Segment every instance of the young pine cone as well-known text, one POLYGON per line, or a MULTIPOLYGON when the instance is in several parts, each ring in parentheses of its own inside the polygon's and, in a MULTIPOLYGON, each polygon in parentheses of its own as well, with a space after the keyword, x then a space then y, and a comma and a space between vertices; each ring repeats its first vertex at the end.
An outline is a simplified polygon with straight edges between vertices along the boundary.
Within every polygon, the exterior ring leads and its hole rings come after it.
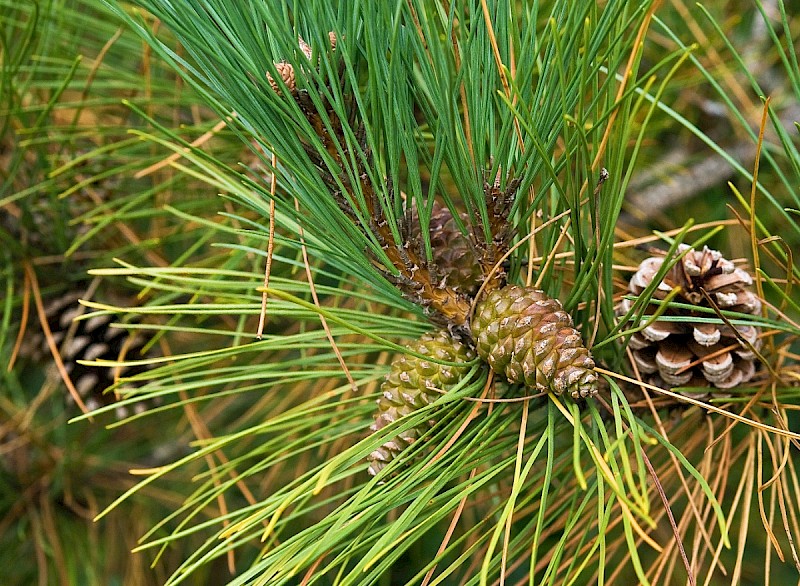
MULTIPOLYGON (((690 319, 679 322, 659 319, 641 331, 632 335, 629 344, 638 370, 655 384, 662 382, 672 386, 713 386, 724 389, 732 388, 751 379, 755 372, 755 352, 761 345, 758 326, 738 325, 734 329, 723 323, 694 322, 690 319)), ((678 252, 689 251, 666 274, 652 297, 663 300, 676 286, 682 288, 675 301, 703 308, 716 307, 720 309, 755 315, 761 314, 761 301, 750 289, 753 282, 749 274, 722 257, 721 253, 705 247, 700 252, 682 244, 678 252)), ((628 287, 633 294, 638 295, 649 285, 665 260, 662 256, 643 260, 628 287)), ((715 318, 713 313, 669 307, 663 315, 693 318, 715 318)), ((623 299, 617 308, 617 315, 625 315, 633 305, 631 300, 623 299)))
MULTIPOLYGON (((481 266, 477 260, 473 249, 470 245, 465 235, 458 229, 450 209, 436 202, 433 207, 429 227, 429 235, 433 261, 440 273, 446 277, 446 283, 462 293, 472 296, 477 292, 483 278, 481 266)), ((416 208, 413 208, 411 224, 411 240, 420 240, 420 228, 416 208)), ((466 214, 462 214, 462 220, 466 220, 466 214)))
MULTIPOLYGON (((292 95, 295 95, 297 90, 295 69, 293 65, 285 61, 279 61, 274 64, 277 72, 284 84, 292 95)), ((298 44, 301 51, 308 60, 312 59, 313 53, 312 49, 302 38, 298 38, 298 44)), ((281 93, 280 86, 270 73, 266 73, 267 80, 272 90, 279 94, 281 93)), ((331 50, 335 50, 338 40, 335 32, 330 32, 328 37, 331 50)))
POLYGON ((472 330, 478 355, 497 372, 504 374, 510 382, 519 383, 544 391, 551 391, 559 395, 566 392, 575 399, 592 396, 597 393, 597 377, 593 370, 595 365, 571 319, 558 301, 533 288, 511 285, 494 291, 478 304, 472 323, 472 330))
MULTIPOLYGON (((444 392, 458 384, 469 371, 469 366, 449 366, 403 354, 395 360, 381 387, 383 396, 377 400, 378 412, 370 429, 377 431, 404 416, 435 401, 444 392)), ((453 338, 445 330, 423 335, 419 340, 408 346, 410 350, 437 360, 451 362, 470 362, 474 357, 474 353, 468 346, 453 338)), ((369 455, 369 473, 374 475, 425 432, 426 426, 421 425, 402 432, 381 446, 369 455)))

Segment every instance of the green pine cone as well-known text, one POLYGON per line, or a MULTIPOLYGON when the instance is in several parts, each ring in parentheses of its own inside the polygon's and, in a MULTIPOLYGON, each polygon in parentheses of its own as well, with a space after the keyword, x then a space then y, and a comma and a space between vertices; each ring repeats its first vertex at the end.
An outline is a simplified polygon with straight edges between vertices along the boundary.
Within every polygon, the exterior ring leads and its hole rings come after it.
MULTIPOLYGON (((378 412, 370 429, 377 431, 404 416, 435 401, 441 394, 458 384, 470 369, 466 366, 461 367, 444 365, 405 354, 395 360, 381 387, 383 396, 377 400, 378 412)), ((409 350, 438 360, 452 362, 469 362, 475 357, 474 351, 444 330, 426 334, 409 346, 409 350)), ((389 462, 424 433, 426 426, 422 425, 405 431, 385 443, 369 455, 369 473, 375 475, 389 462)))
POLYGON ((497 372, 504 374, 510 382, 519 383, 545 391, 551 391, 559 395, 566 392, 575 399, 594 395, 597 391, 597 377, 593 370, 595 365, 571 319, 558 301, 535 289, 511 285, 490 293, 476 308, 472 329, 478 355, 497 372))

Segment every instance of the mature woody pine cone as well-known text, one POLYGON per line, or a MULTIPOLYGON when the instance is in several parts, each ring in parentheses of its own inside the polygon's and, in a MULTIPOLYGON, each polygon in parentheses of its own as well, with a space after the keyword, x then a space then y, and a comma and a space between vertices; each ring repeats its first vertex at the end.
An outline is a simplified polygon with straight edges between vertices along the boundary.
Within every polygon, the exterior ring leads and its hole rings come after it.
MULTIPOLYGON (((378 412, 370 429, 377 431, 404 416, 435 401, 444 392, 458 384, 470 370, 467 365, 461 367, 445 365, 404 354, 395 360, 381 387, 383 395, 377 402, 378 412)), ((412 351, 440 361, 467 363, 474 358, 474 353, 468 346, 453 338, 445 330, 426 334, 407 347, 412 351)), ((369 455, 369 473, 374 475, 425 432, 427 426, 421 425, 402 432, 381 446, 369 455)))
MULTIPOLYGON (((89 410, 94 410, 102 406, 114 403, 117 399, 116 395, 102 392, 114 383, 115 369, 78 364, 78 360, 119 360, 123 351, 129 356, 139 353, 145 341, 141 336, 130 337, 129 333, 123 329, 110 327, 114 317, 110 315, 101 315, 78 321, 72 321, 83 312, 78 300, 81 295, 75 292, 70 292, 49 302, 45 307, 49 329, 58 348, 64 367, 74 386, 89 410)), ((40 328, 25 338, 20 351, 21 358, 30 363, 52 362, 51 354, 43 332, 40 328)), ((119 374, 130 376, 147 370, 146 365, 124 368, 119 374)), ((117 408, 116 417, 123 418, 130 414, 127 407, 117 408)), ((141 412, 148 407, 143 401, 132 405, 134 412, 141 412)), ((67 400, 72 402, 72 397, 68 395, 67 400)), ((31 323, 28 328, 35 329, 31 323)))
MULTIPOLYGON (((732 388, 751 379, 755 372, 755 353, 761 346, 758 326, 738 325, 734 329, 716 319, 716 323, 689 320, 673 321, 659 319, 641 331, 632 335, 629 343, 637 369, 655 384, 665 383, 674 386, 713 386, 724 389, 732 388)), ((682 288, 674 301, 703 308, 713 308, 754 315, 760 315, 761 301, 750 289, 753 282, 749 274, 721 256, 720 252, 704 247, 702 251, 697 251, 682 243, 677 250, 687 253, 667 273, 654 292, 654 299, 663 299, 676 287, 682 288)), ((637 296, 649 285, 664 262, 665 257, 651 257, 643 261, 630 281, 629 290, 637 296)), ((714 318, 714 313, 671 307, 664 312, 663 317, 678 316, 686 318, 714 318)), ((624 298, 617 308, 618 315, 626 315, 634 302, 624 298)))
MULTIPOLYGON (((472 296, 477 292, 483 278, 481 266, 477 260, 473 248, 468 241, 465 235, 458 229, 450 209, 435 202, 432 211, 429 227, 430 242, 433 261, 442 275, 446 277, 446 284, 465 294, 472 296)), ((418 240, 420 236, 419 220, 415 208, 412 208, 411 240, 418 240)), ((462 220, 466 223, 467 214, 461 214, 462 220)))
POLYGON ((519 383, 544 391, 551 391, 559 395, 566 392, 575 399, 592 396, 597 393, 597 377, 593 370, 595 365, 571 319, 558 301, 533 288, 511 285, 494 291, 478 304, 472 323, 472 331, 476 341, 477 354, 497 372, 504 374, 510 382, 519 383))

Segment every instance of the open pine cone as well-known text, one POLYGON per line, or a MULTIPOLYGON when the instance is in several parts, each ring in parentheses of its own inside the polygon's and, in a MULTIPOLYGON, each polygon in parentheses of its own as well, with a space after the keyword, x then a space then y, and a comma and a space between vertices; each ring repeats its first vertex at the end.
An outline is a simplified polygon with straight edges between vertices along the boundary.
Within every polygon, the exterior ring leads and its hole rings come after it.
MULTIPOLYGON (((80 292, 71 291, 46 303, 45 310, 49 329, 59 352, 65 371, 87 408, 91 411, 116 402, 119 397, 115 394, 103 391, 115 383, 115 375, 130 376, 146 371, 149 367, 144 365, 137 365, 116 369, 82 364, 78 361, 102 360, 117 361, 123 355, 134 356, 141 352, 146 340, 142 335, 130 335, 125 329, 113 327, 114 315, 99 315, 79 321, 73 321, 83 310, 78 301, 82 296, 80 292)), ((19 355, 27 363, 51 364, 53 359, 43 331, 31 325, 32 332, 25 336, 19 355)), ((155 405, 143 401, 117 408, 114 415, 121 420, 133 413, 139 413, 155 405)), ((66 403, 74 403, 72 395, 66 394, 66 403)))
MULTIPOLYGON (((662 317, 679 316, 697 319, 678 322, 659 319, 631 336, 629 344, 638 370, 654 384, 665 383, 669 386, 713 386, 723 389, 733 388, 752 379, 756 369, 756 351, 760 348, 759 327, 738 324, 734 329, 716 319, 713 313, 669 307, 662 317), (708 323, 709 319, 717 323, 708 323)), ((751 289, 754 280, 747 272, 736 267, 719 252, 705 247, 700 252, 682 244, 678 251, 686 254, 666 274, 652 297, 663 300, 676 286, 682 288, 674 301, 703 308, 712 308, 754 315, 761 314, 761 301, 751 289)), ((643 261, 629 283, 630 292, 639 296, 652 281, 664 262, 665 257, 650 257, 643 261)), ((626 315, 634 302, 624 298, 617 308, 617 315, 626 315)))

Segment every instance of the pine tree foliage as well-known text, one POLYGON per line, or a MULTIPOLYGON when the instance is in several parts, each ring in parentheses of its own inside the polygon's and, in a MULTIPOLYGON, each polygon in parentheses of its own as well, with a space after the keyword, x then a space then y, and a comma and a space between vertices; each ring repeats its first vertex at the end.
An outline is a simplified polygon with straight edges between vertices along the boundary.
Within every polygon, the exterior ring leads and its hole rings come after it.
MULTIPOLYGON (((116 267, 91 270, 93 276, 126 282, 142 292, 136 301, 91 300, 85 320, 117 314, 161 349, 161 355, 105 362, 101 367, 148 367, 112 386, 127 389, 121 402, 96 411, 96 418, 147 399, 162 405, 111 427, 154 429, 162 416, 196 439, 189 449, 142 471, 141 483, 124 491, 100 517, 109 516, 126 501, 174 482, 190 484, 170 514, 143 535, 139 549, 161 562, 178 543, 195 543, 166 583, 190 583, 227 563, 231 584, 518 583, 662 583, 741 574, 752 527, 769 536, 763 576, 778 575, 772 554, 791 564, 798 532, 791 408, 796 404, 796 306, 791 291, 798 268, 789 250, 759 217, 779 218, 796 237, 798 153, 776 110, 760 175, 727 157, 754 192, 730 198, 745 230, 761 312, 747 316, 712 307, 680 319, 757 328, 762 334, 759 387, 736 387, 728 398, 699 399, 637 379, 625 343, 674 309, 677 290, 659 298, 657 285, 679 262, 683 242, 697 250, 719 235, 713 226, 667 226, 652 237, 636 240, 617 227, 629 184, 652 131, 675 122, 724 155, 724 149, 669 105, 673 79, 688 68, 706 77, 755 145, 759 135, 690 47, 649 1, 523 3, 415 0, 391 2, 142 0, 108 3, 117 18, 146 41, 159 62, 174 68, 225 124, 234 148, 253 147, 238 165, 221 152, 191 144, 192 132, 133 99, 127 111, 148 128, 133 130, 137 163, 109 162, 117 174, 168 158, 170 170, 199 190, 198 201, 176 194, 162 210, 135 197, 98 218, 137 221, 142 215, 195 229, 186 239, 158 229, 151 243, 171 252, 160 265, 136 249, 119 251, 116 267), (519 384, 468 353, 453 361, 418 350, 434 327, 470 347, 476 306, 511 283, 555 300, 598 367, 581 373, 600 378, 596 397, 580 402, 519 384), (459 379, 371 430, 387 372, 422 360, 433 370, 459 369, 459 379), (633 296, 614 271, 622 264, 633 272, 642 258, 634 246, 661 241, 664 262, 633 296), (414 437, 373 478, 368 457, 396 439, 414 437), (465 286, 455 278, 455 261, 439 249, 451 240, 474 261, 465 286), (670 401, 672 416, 656 408, 670 401)), ((798 95, 788 16, 768 34, 798 95)), ((697 9, 707 31, 725 39, 710 13, 697 9)), ((764 94, 742 66, 740 74, 764 94)))
MULTIPOLYGON (((203 400, 257 390, 286 400, 263 402, 189 456, 155 472, 144 485, 218 450, 234 456, 216 468, 170 521, 177 528, 163 538, 150 533, 148 547, 164 548, 178 536, 209 532, 216 537, 187 560, 170 583, 180 583, 208 561, 226 555, 245 556, 236 584, 311 582, 373 583, 394 570, 448 518, 455 532, 438 540, 439 553, 414 557, 420 563, 403 580, 475 583, 520 571, 535 581, 617 575, 613 568, 626 568, 645 583, 650 572, 640 556, 660 549, 649 531, 664 518, 652 477, 690 478, 718 544, 729 545, 728 524, 717 501, 723 497, 669 442, 671 427, 651 426, 629 407, 630 390, 609 379, 598 403, 589 402, 586 409, 488 382, 486 369, 478 362, 464 382, 426 406, 369 435, 373 394, 384 373, 385 350, 402 350, 391 340, 418 337, 427 325, 405 319, 410 312, 463 336, 469 297, 442 285, 431 248, 430 216, 443 203, 480 260, 484 288, 491 291, 536 269, 539 282, 573 314, 601 364, 622 366, 624 356, 616 341, 633 332, 615 318, 612 281, 614 226, 648 121, 666 106, 657 100, 681 59, 693 59, 683 46, 641 74, 638 38, 650 25, 651 5, 608 2, 604 7, 557 2, 513 12, 505 4, 410 2, 387 5, 314 3, 141 3, 175 35, 183 51, 157 37, 144 14, 134 12, 129 20, 163 58, 174 64, 246 141, 255 140, 268 155, 261 161, 279 185, 273 197, 270 180, 232 176, 198 152, 184 158, 217 188, 262 217, 244 224, 265 243, 268 220, 274 219, 282 246, 308 253, 316 290, 293 279, 270 278, 268 319, 304 324, 297 336, 282 331, 241 346, 181 355, 146 376, 145 393, 178 393, 188 379, 208 391, 203 400), (433 420, 424 445, 411 444, 402 467, 394 461, 374 481, 365 476, 366 456, 389 439, 433 420), (204 524, 193 519, 238 484, 263 487, 262 476, 276 483, 261 497, 204 524), (410 241, 409 218, 417 217, 422 242, 410 241)), ((103 272, 130 276, 144 286, 195 287, 217 292, 223 303, 198 306, 197 311, 232 311, 252 321, 259 310, 259 273, 232 273, 217 281, 217 271, 178 267, 160 272, 133 266, 103 272)), ((630 306, 645 328, 655 281, 630 306)), ((688 226, 668 235, 668 258, 693 229, 688 226)), ((167 132, 150 139, 178 152, 182 145, 167 132)), ((758 327, 768 324, 792 337, 795 326, 760 317, 758 327)), ((181 311, 175 306, 149 306, 144 312, 181 311)), ((755 428, 781 434, 776 426, 755 428)))
MULTIPOLYGON (((218 188, 263 216, 247 225, 265 241, 270 200, 275 204, 274 222, 283 246, 308 250, 316 280, 330 274, 334 289, 316 285, 322 304, 310 303, 307 285, 270 277, 267 319, 283 321, 285 315, 309 324, 324 317, 358 394, 343 379, 327 393, 313 392, 341 370, 322 328, 308 329, 304 344, 318 347, 301 372, 292 371, 293 355, 282 355, 292 336, 268 336, 240 347, 174 357, 173 363, 148 371, 141 395, 176 392, 186 377, 203 379, 207 399, 226 392, 243 394, 249 389, 286 395, 290 404, 265 405, 257 422, 245 419, 196 453, 147 479, 147 483, 201 455, 218 449, 235 450, 229 469, 238 481, 253 483, 265 472, 282 479, 265 502, 257 500, 220 521, 216 534, 226 538, 200 549, 173 578, 177 583, 206 559, 222 556, 262 535, 271 544, 234 583, 291 582, 318 561, 317 580, 339 573, 348 582, 370 583, 386 573, 411 545, 467 503, 466 516, 487 521, 463 525, 439 554, 420 559, 418 580, 435 567, 440 580, 474 573, 458 559, 466 542, 486 563, 473 577, 496 575, 506 559, 530 560, 530 544, 544 539, 554 478, 578 476, 605 501, 624 503, 624 526, 643 534, 649 504, 639 499, 643 473, 625 474, 629 451, 596 432, 604 424, 594 408, 583 419, 575 407, 526 397, 523 389, 486 384, 487 370, 477 362, 464 382, 426 407, 369 434, 375 389, 384 372, 375 352, 400 348, 388 341, 426 329, 423 321, 390 321, 392 315, 414 313, 463 336, 472 299, 443 283, 431 249, 430 219, 435 206, 445 206, 474 251, 487 292, 520 277, 521 259, 537 248, 565 250, 562 260, 541 263, 542 278, 549 278, 548 293, 561 296, 568 311, 599 297, 608 331, 614 324, 612 299, 598 295, 597 270, 611 274, 610 249, 599 245, 613 240, 613 219, 622 204, 619 188, 626 164, 621 154, 601 160, 609 169, 608 197, 600 199, 595 188, 601 173, 595 149, 605 139, 624 146, 635 128, 612 123, 617 111, 629 115, 644 104, 605 71, 636 67, 635 39, 649 7, 612 3, 602 10, 556 3, 549 13, 534 7, 515 14, 502 5, 452 5, 449 12, 434 2, 335 6, 327 3, 231 5, 210 2, 179 5, 141 4, 178 38, 188 60, 153 35, 148 21, 134 13, 131 20, 161 56, 174 63, 247 140, 256 139, 268 154, 262 161, 279 186, 272 201, 268 179, 235 182, 200 155, 185 155, 218 188), (370 483, 364 478, 366 456, 390 439, 433 420, 425 442, 410 445, 401 467, 393 461, 370 483), (517 539, 499 543, 504 525, 523 514, 517 539), (584 481, 580 453, 598 465, 597 472, 584 481), (364 314, 369 297, 382 301, 382 315, 364 314), (495 503, 477 497, 484 492, 517 495, 495 503), (290 475, 283 461, 305 461, 302 474, 290 475), (223 391, 239 372, 250 384, 223 391), (482 396, 510 398, 511 403, 474 402, 482 396), (383 515, 397 509, 398 521, 387 525, 383 515), (246 447, 257 436, 260 448, 246 447), (408 242, 417 230, 422 241, 408 242), (540 431, 525 434, 526 424, 540 431)), ((258 313, 257 273, 245 280, 214 283, 227 290, 228 312, 258 313)), ((174 515, 179 527, 201 531, 191 520, 225 490, 210 483, 174 515)), ((104 271, 133 276, 149 287, 155 272, 133 267, 104 271)), ((594 302, 575 312, 579 324, 590 331, 594 302)), ((158 276, 189 284, 179 266, 158 276)), ((173 537, 150 536, 150 547, 166 545, 173 537)), ((171 307, 148 307, 146 311, 176 311, 171 307)), ((550 556, 551 573, 560 561, 550 556)))
MULTIPOLYGON (((0 421, 0 562, 4 583, 109 584, 119 580, 138 585, 161 583, 184 554, 175 549, 156 572, 149 567, 150 560, 130 554, 138 536, 171 511, 169 503, 191 486, 177 478, 169 490, 142 491, 98 525, 92 521, 106 503, 136 483, 129 469, 152 466, 183 452, 195 434, 177 425, 177 410, 159 415, 159 424, 147 430, 105 429, 107 423, 165 401, 159 397, 151 403, 127 399, 137 384, 118 379, 147 367, 111 368, 76 363, 74 359, 141 360, 144 342, 149 356, 159 355, 171 334, 162 332, 156 345, 126 329, 114 312, 73 323, 70 318, 89 311, 77 301, 91 298, 130 303, 138 290, 120 280, 99 280, 86 272, 93 267, 109 265, 114 257, 163 266, 182 258, 218 263, 202 245, 217 236, 215 225, 186 224, 181 214, 191 210, 200 218, 217 215, 214 193, 189 175, 173 173, 150 145, 130 135, 131 131, 151 124, 123 99, 142 105, 153 118, 170 125, 181 123, 185 136, 201 137, 218 122, 192 91, 181 85, 174 72, 152 56, 140 41, 91 0, 60 0, 36 3, 0 2, 0 247, 0 363, 0 421), (80 423, 68 425, 68 420, 99 404, 108 404, 108 410, 80 423), (168 438, 161 428, 175 430, 168 438)), ((235 162, 247 148, 223 133, 210 143, 215 157, 235 162)), ((191 540, 185 540, 185 552, 194 549, 191 540)))

